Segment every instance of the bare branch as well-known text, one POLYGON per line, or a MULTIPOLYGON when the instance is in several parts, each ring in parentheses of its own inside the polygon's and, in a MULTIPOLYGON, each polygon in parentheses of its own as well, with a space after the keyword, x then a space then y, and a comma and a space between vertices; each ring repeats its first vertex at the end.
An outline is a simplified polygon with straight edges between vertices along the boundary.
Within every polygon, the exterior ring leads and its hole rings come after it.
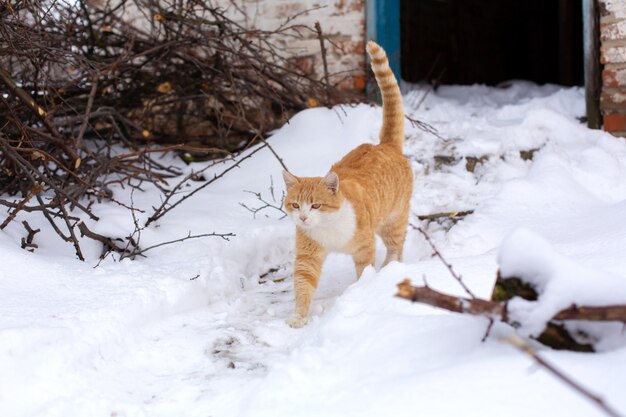
POLYGON ((26 249, 32 252, 34 249, 39 248, 37 244, 33 243, 34 237, 36 233, 40 232, 40 229, 32 229, 26 220, 22 222, 22 223, 27 231, 27 237, 21 239, 21 248, 26 249))
POLYGON ((457 274, 454 270, 452 265, 446 261, 443 256, 436 247, 427 234, 421 227, 414 226, 413 224, 410 224, 411 228, 418 231, 419 233, 423 235, 426 240, 431 247, 435 256, 437 256, 446 267, 449 271, 452 276, 461 286, 468 295, 472 298, 476 298, 472 291, 466 286, 462 279, 461 275, 457 274))
POLYGON ((223 239, 228 241, 230 237, 237 236, 232 233, 215 233, 215 232, 197 235, 191 235, 191 232, 189 231, 187 236, 177 239, 165 242, 160 243, 146 248, 145 249, 137 250, 132 253, 132 256, 144 256, 144 253, 152 249, 163 246, 181 242, 192 239, 204 238, 205 237, 219 237, 223 239))
POLYGON ((538 354, 530 345, 520 338, 516 336, 511 336, 504 339, 504 340, 529 356, 545 370, 555 377, 560 381, 593 403, 607 415, 611 417, 624 417, 610 406, 598 395, 591 392, 586 388, 568 376, 552 364, 538 354))

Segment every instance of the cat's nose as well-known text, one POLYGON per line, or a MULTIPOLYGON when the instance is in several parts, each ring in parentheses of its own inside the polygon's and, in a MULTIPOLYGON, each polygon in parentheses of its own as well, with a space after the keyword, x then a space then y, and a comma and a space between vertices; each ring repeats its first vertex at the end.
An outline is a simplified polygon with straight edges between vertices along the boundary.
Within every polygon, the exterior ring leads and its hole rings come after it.
POLYGON ((305 221, 306 221, 308 217, 304 214, 300 214, 299 217, 300 220, 304 222, 305 221))

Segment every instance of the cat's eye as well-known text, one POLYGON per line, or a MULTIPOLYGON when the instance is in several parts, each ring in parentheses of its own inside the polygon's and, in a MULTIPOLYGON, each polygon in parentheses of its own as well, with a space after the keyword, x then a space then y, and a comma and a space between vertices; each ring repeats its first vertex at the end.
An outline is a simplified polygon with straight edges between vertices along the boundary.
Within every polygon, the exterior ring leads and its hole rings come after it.
POLYGON ((293 203, 291 204, 294 209, 298 209, 300 208, 299 204, 295 203, 293 203))
POLYGON ((321 205, 319 204, 314 204, 310 207, 312 207, 312 209, 319 209, 321 205))

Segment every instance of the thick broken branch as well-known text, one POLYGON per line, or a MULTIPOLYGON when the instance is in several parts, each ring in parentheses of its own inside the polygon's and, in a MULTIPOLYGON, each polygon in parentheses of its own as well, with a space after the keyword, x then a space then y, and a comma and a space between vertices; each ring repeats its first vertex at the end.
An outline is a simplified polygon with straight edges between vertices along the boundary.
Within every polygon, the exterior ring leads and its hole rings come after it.
MULTIPOLYGON (((78 222, 78 228, 80 231, 82 236, 98 241, 103 244, 103 249, 102 258, 108 253, 112 251, 120 253, 125 253, 129 250, 119 245, 112 239, 94 232, 89 229, 84 222, 78 222)), ((118 241, 123 243, 122 239, 116 239, 118 241)))
MULTIPOLYGON (((396 296, 415 302, 426 304, 454 312, 482 316, 497 319, 506 323, 510 323, 506 308, 506 303, 486 300, 478 298, 463 298, 442 293, 427 286, 412 286, 410 280, 407 278, 399 284, 396 296)), ((618 305, 595 307, 573 305, 557 313, 550 321, 580 320, 585 321, 616 321, 626 323, 626 305, 618 305)))
MULTIPOLYGON (((463 298, 442 293, 427 286, 412 286, 408 278, 398 284, 398 291, 396 295, 401 298, 458 313, 479 316, 509 324, 515 327, 519 325, 511 320, 507 313, 506 301, 501 302, 485 300, 477 298, 463 298)), ((626 305, 614 305, 612 306, 591 307, 585 306, 572 306, 557 313, 546 323, 546 327, 536 340, 555 349, 564 349, 585 352, 594 352, 593 345, 578 342, 574 339, 560 322, 571 320, 586 321, 616 321, 626 323, 626 305)))
POLYGON ((572 306, 557 313, 553 318, 553 320, 561 321, 564 320, 575 320, 598 321, 618 321, 626 323, 626 305, 620 305, 596 307, 589 307, 572 305, 572 306))
POLYGON ((427 286, 421 286, 417 287, 411 285, 410 279, 406 278, 405 280, 398 284, 398 291, 396 296, 402 298, 415 302, 426 304, 454 312, 463 313, 487 317, 496 319, 507 322, 505 306, 499 303, 477 298, 465 298, 448 295, 434 290, 427 286))
POLYGON ((35 249, 39 246, 33 242, 36 233, 40 232, 40 229, 32 229, 30 225, 29 225, 27 221, 23 221, 22 223, 28 233, 26 237, 22 237, 21 242, 21 248, 26 249, 32 252, 35 249))

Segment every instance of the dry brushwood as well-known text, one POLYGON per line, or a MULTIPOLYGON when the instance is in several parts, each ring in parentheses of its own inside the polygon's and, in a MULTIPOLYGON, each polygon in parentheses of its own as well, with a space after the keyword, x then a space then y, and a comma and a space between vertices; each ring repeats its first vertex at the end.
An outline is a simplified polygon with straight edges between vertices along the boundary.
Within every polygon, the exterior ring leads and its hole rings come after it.
MULTIPOLYGON (((98 220, 91 210, 92 202, 105 200, 115 202, 114 185, 138 188, 149 182, 165 193, 164 202, 147 221, 156 221, 188 196, 171 203, 178 190, 168 188, 167 179, 182 174, 178 168, 162 163, 158 157, 165 152, 184 152, 189 159, 228 156, 232 158, 255 143, 263 143, 268 132, 282 124, 289 116, 313 102, 333 103, 348 100, 328 83, 312 79, 300 71, 282 52, 284 44, 313 29, 293 24, 290 18, 274 31, 245 28, 222 9, 207 2, 192 0, 168 3, 155 0, 24 0, 0 5, 0 205, 7 209, 7 217, 0 225, 3 229, 22 212, 36 213, 42 216, 61 239, 73 245, 79 259, 84 259, 76 229, 82 219, 98 220)), ((112 247, 113 239, 84 234, 112 247)))

